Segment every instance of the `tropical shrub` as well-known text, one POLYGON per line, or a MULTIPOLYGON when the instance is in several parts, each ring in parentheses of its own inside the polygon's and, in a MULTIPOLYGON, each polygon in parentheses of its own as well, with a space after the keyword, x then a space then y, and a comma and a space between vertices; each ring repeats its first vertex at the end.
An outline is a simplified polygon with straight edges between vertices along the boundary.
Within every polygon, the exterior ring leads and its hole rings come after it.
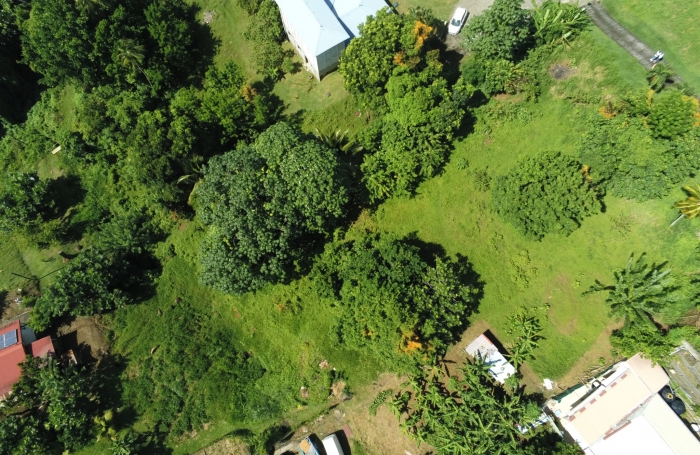
POLYGON ((211 159, 204 169, 204 177, 194 193, 194 205, 201 220, 210 230, 200 249, 201 274, 200 281, 204 284, 227 293, 239 293, 261 288, 265 283, 281 281, 289 277, 295 261, 301 260, 306 247, 316 238, 326 235, 342 215, 347 199, 346 191, 339 174, 339 164, 334 151, 312 138, 305 137, 286 123, 280 123, 266 130, 251 146, 241 146, 237 150, 211 159))
POLYGON ((670 90, 662 94, 653 97, 650 114, 647 119, 647 123, 651 129, 652 135, 656 138, 674 139, 690 131, 691 129, 698 120, 696 116, 698 112, 698 103, 697 99, 685 95, 681 92, 677 90, 670 90))
POLYGON ((36 173, 20 173, 9 173, 2 183, 2 191, 0 195, 0 229, 8 232, 15 231, 24 231, 28 226, 40 224, 42 215, 50 209, 52 202, 49 197, 47 181, 41 181, 36 173))
POLYGON ((584 10, 579 6, 577 2, 571 3, 564 3, 560 1, 546 0, 539 5, 534 1, 534 11, 532 15, 532 20, 535 31, 534 36, 538 45, 569 44, 581 33, 590 26, 591 20, 584 10))
MULTIPOLYGON (((520 454, 526 446, 525 440, 533 437, 533 432, 521 434, 517 425, 524 425, 538 418, 541 412, 536 400, 518 390, 508 393, 494 382, 487 365, 476 359, 473 363, 468 361, 460 368, 459 375, 448 376, 441 371, 420 374, 410 380, 411 390, 395 397, 390 406, 408 434, 419 442, 425 442, 435 447, 438 454, 448 455, 497 453, 520 454)), ((557 453, 552 450, 545 453, 557 453)))
POLYGON ((512 171, 498 179, 493 188, 493 203, 496 210, 504 219, 512 224, 526 236, 538 240, 549 233, 569 234, 579 227, 584 218, 600 212, 601 206, 599 195, 587 180, 582 165, 575 158, 556 152, 544 152, 537 156, 521 160, 512 171))
POLYGON ((606 285, 598 281, 586 293, 608 291, 606 302, 610 308, 611 315, 629 322, 647 323, 652 316, 658 314, 669 304, 675 301, 673 281, 669 276, 672 269, 664 269, 664 264, 647 263, 643 254, 634 262, 634 255, 631 255, 624 269, 617 269, 612 272, 615 278, 614 284, 606 285))

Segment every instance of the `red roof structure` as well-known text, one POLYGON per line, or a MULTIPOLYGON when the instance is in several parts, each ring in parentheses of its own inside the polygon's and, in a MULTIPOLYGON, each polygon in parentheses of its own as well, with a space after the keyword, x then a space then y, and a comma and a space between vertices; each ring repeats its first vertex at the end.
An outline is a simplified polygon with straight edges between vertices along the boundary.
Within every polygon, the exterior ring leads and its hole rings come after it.
POLYGON ((12 323, 0 328, 0 340, 4 340, 0 347, 0 400, 5 399, 10 392, 13 386, 19 379, 21 375, 21 370, 19 364, 25 360, 27 353, 36 357, 43 357, 54 354, 54 348, 50 337, 45 337, 25 346, 23 342, 21 326, 19 320, 12 323))

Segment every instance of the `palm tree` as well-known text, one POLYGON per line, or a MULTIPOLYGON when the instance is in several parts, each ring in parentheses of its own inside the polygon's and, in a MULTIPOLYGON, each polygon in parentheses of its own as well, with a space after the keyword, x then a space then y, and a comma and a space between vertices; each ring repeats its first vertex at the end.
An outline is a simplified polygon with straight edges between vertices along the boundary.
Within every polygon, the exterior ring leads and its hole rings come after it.
POLYGON ((684 191, 689 195, 686 199, 676 202, 673 207, 680 210, 681 214, 671 225, 672 226, 682 218, 685 217, 689 219, 693 219, 700 214, 700 184, 695 184, 695 187, 688 185, 683 187, 684 191))
POLYGON ((668 79, 670 79, 674 76, 674 72, 666 65, 662 63, 658 63, 653 66, 651 70, 649 70, 647 77, 649 81, 650 88, 656 92, 660 92, 664 87, 668 79))
POLYGON ((357 153, 365 149, 361 145, 356 142, 356 140, 348 137, 348 130, 341 132, 339 129, 332 133, 321 131, 316 128, 313 133, 319 140, 327 145, 331 148, 336 149, 343 152, 357 153))
POLYGON ((143 73, 152 89, 154 89, 147 75, 141 66, 141 64, 144 58, 144 46, 131 39, 120 39, 117 45, 117 57, 125 67, 129 67, 133 70, 139 69, 143 73))
POLYGON ((644 324, 651 324, 653 314, 657 313, 674 300, 670 293, 674 290, 671 286, 673 281, 669 276, 671 269, 663 269, 664 264, 645 264, 643 253, 635 263, 633 253, 629 259, 625 269, 614 270, 615 283, 611 285, 605 285, 598 281, 584 294, 601 291, 608 291, 606 302, 610 308, 611 315, 624 318, 626 324, 637 322, 644 324))

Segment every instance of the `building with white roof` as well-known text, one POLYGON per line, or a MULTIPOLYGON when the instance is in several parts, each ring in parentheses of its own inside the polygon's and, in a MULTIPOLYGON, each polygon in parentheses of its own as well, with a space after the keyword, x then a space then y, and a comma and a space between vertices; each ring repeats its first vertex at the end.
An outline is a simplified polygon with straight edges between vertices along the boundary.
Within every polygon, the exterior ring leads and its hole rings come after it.
POLYGON ((318 79, 337 68, 341 53, 347 46, 352 38, 359 35, 359 25, 365 22, 368 16, 372 16, 379 10, 387 6, 384 0, 275 0, 279 7, 283 25, 290 41, 294 46, 304 61, 306 67, 318 79))
POLYGON ((631 454, 670 455, 700 455, 700 442, 658 393, 669 381, 669 377, 662 368, 643 358, 638 354, 626 361, 621 362, 590 383, 548 400, 546 407, 558 420, 562 427, 587 455, 622 455, 631 454))
POLYGON ((489 371, 494 378, 499 382, 503 384, 507 378, 515 373, 515 369, 504 357, 495 345, 485 334, 481 334, 466 347, 465 352, 474 358, 477 358, 483 361, 485 365, 489 366, 489 371))

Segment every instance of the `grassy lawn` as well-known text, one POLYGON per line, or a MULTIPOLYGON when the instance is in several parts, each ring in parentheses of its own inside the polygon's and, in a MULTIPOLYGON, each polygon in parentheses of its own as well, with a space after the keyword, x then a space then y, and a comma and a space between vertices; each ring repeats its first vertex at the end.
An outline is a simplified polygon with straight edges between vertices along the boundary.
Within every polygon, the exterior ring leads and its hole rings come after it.
POLYGON ((209 24, 215 37, 219 42, 219 49, 215 60, 218 66, 232 59, 243 69, 247 79, 258 79, 252 64, 252 46, 243 36, 250 17, 231 0, 197 0, 193 1, 201 8, 197 18, 202 20, 204 13, 212 13, 213 21, 209 24))
MULTIPOLYGON (((348 92, 344 90, 342 76, 336 71, 325 76, 320 82, 315 79, 311 73, 303 69, 299 55, 295 53, 294 60, 297 65, 298 70, 291 74, 284 75, 276 85, 273 91, 285 104, 285 114, 302 116, 307 112, 316 111, 328 106, 335 104, 349 96, 348 92)), ((287 42, 284 47, 291 49, 291 45, 287 42)))
POLYGON ((666 54, 665 61, 671 65, 678 74, 696 90, 700 90, 700 50, 698 46, 700 39, 700 29, 697 25, 700 20, 700 11, 697 2, 680 2, 668 0, 647 1, 643 0, 603 0, 603 4, 613 17, 626 27, 639 38, 655 50, 661 50, 666 54))

